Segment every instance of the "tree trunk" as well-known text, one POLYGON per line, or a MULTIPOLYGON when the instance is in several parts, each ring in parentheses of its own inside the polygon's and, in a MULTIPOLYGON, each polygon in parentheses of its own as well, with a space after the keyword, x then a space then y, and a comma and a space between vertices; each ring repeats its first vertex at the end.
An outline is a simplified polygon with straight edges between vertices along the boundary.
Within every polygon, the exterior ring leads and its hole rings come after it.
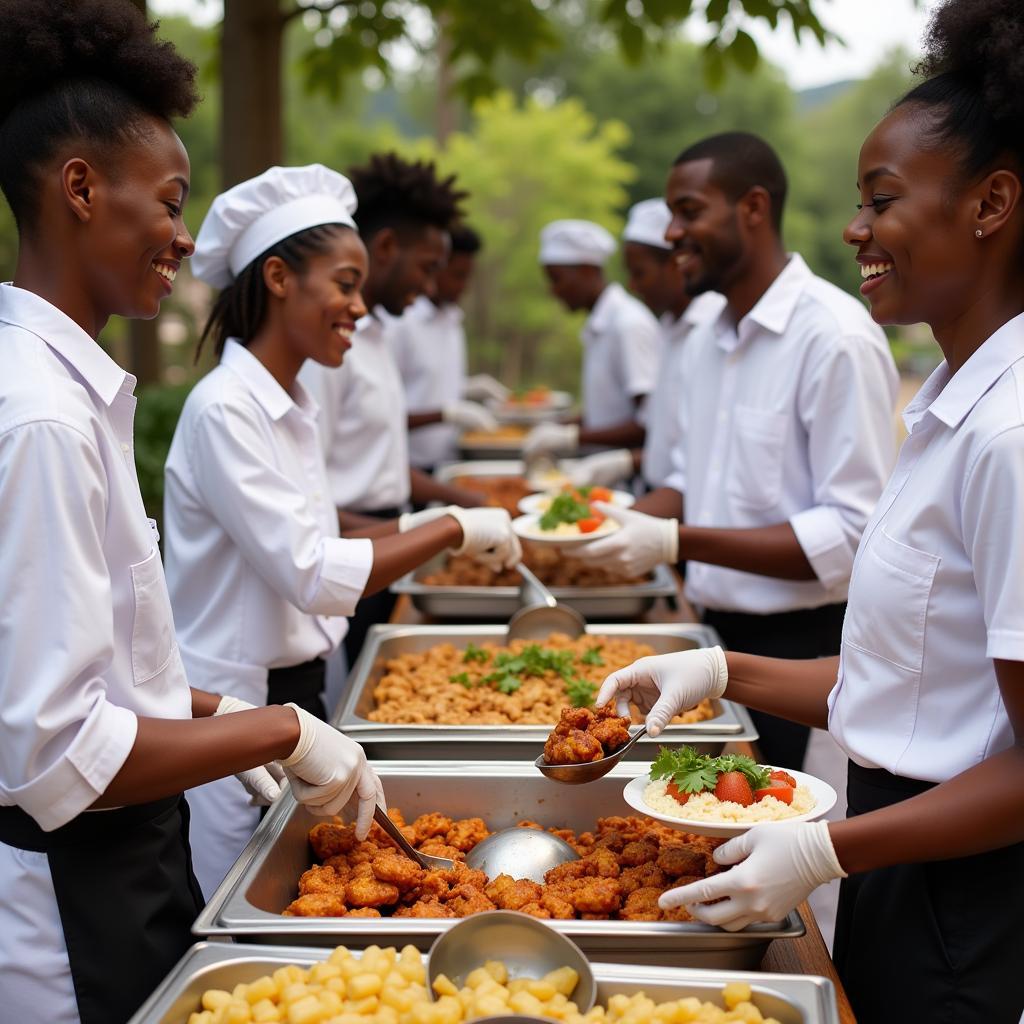
POLYGON ((221 163, 222 185, 225 189, 282 162, 283 154, 281 57, 284 23, 279 0, 225 0, 221 35, 222 114, 221 119, 221 163))

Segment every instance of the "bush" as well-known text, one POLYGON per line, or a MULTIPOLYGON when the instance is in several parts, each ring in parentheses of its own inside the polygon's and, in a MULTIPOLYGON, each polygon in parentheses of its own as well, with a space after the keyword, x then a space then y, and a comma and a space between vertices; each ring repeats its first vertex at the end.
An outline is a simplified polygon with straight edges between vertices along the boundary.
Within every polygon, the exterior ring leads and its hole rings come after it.
POLYGON ((164 488, 164 467, 174 431, 187 396, 193 386, 191 382, 183 385, 160 385, 147 387, 140 391, 134 429, 136 466, 143 499, 148 515, 161 523, 164 488))

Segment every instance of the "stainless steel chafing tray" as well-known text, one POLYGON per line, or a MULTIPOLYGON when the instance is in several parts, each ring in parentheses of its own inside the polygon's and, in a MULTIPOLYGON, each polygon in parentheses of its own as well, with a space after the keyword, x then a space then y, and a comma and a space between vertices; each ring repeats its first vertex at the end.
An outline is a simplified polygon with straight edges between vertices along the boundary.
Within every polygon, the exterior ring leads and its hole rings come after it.
POLYGON ((526 471, 523 459, 507 456, 490 459, 476 459, 469 461, 445 463, 437 467, 434 474, 439 481, 449 483, 456 478, 464 476, 489 477, 524 476, 526 471))
MULTIPOLYGON (((651 967, 620 964, 596 964, 595 974, 598 985, 598 1003, 605 1006, 612 995, 642 992, 659 1003, 693 996, 722 1006, 720 991, 729 982, 747 982, 753 989, 752 1002, 766 1016, 772 1016, 782 1024, 839 1024, 834 985, 826 978, 814 976, 651 967)), ((193 945, 128 1024, 186 1024, 189 1014, 200 1009, 201 993, 212 988, 231 991, 237 983, 248 984, 286 964, 308 967, 328 956, 326 949, 201 943, 193 945)))
MULTIPOLYGON (((515 460, 521 458, 525 432, 522 438, 491 439, 475 441, 465 439, 465 436, 460 437, 457 443, 459 458, 467 460, 515 460)), ((529 427, 523 426, 524 431, 528 431, 529 427)))
MULTIPOLYGON (((362 743, 370 758, 494 760, 534 760, 554 725, 414 725, 377 722, 366 717, 374 706, 374 691, 383 676, 386 662, 402 654, 423 651, 442 642, 464 647, 469 643, 504 643, 505 627, 496 625, 372 626, 362 651, 349 677, 347 691, 332 720, 333 725, 362 743)), ((758 737, 746 708, 725 700, 712 701, 716 717, 689 725, 672 726, 660 740, 645 737, 628 752, 627 759, 651 761, 662 742, 685 743, 707 753, 720 753, 725 743, 754 740, 758 737)), ((709 626, 687 623, 603 625, 588 626, 588 634, 623 637, 647 644, 658 654, 718 644, 718 636, 709 626)))
MULTIPOLYGON (((413 945, 427 950, 435 937, 455 922, 446 919, 378 918, 307 918, 282 916, 281 911, 296 897, 298 878, 314 862, 307 832, 318 820, 286 793, 277 801, 192 928, 197 936, 232 936, 240 940, 287 945, 413 945)), ((527 817, 546 826, 570 827, 578 831, 592 829, 599 817, 635 814, 622 797, 623 787, 643 766, 619 764, 606 778, 570 791, 538 774, 531 765, 483 763, 422 764, 380 761, 376 766, 390 804, 401 809, 408 819, 436 810, 456 818, 480 816, 496 831, 527 817)), ((796 911, 780 923, 752 926, 734 934, 696 922, 552 921, 551 925, 574 940, 591 960, 748 970, 757 966, 770 939, 800 937, 806 930, 796 911)))

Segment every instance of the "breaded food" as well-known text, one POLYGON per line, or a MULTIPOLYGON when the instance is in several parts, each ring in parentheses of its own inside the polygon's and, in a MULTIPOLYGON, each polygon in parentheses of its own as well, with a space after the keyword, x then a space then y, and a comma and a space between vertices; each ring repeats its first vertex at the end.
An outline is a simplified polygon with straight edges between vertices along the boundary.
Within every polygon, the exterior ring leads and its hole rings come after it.
POLYGON ((625 920, 640 920, 653 921, 659 919, 661 912, 658 902, 661 893, 660 889, 652 887, 642 887, 633 891, 627 896, 620 915, 625 920))
POLYGON ((325 865, 312 865, 299 879, 299 890, 300 896, 315 893, 331 893, 344 895, 344 890, 347 879, 347 874, 343 877, 338 875, 334 867, 325 865))
POLYGON ((462 852, 467 852, 491 834, 482 818, 474 817, 455 821, 445 836, 445 843, 450 846, 462 852))
POLYGON ((617 879, 602 877, 593 877, 579 880, 574 887, 572 894, 572 904, 578 912, 608 916, 617 911, 620 907, 622 896, 621 888, 617 879))
POLYGON ((450 817, 434 812, 419 815, 411 824, 416 837, 416 844, 437 836, 446 836, 453 826, 454 822, 450 817))
POLYGON ((414 888, 420 884, 425 873, 424 869, 404 855, 396 851, 387 851, 378 855, 373 861, 371 865, 374 875, 378 881, 389 883, 397 887, 400 892, 414 888))
POLYGON ((357 842, 354 826, 331 822, 319 822, 311 828, 309 835, 309 841, 318 860, 325 861, 336 854, 346 854, 356 846, 357 842))
POLYGON ((575 764, 592 762, 612 754, 629 740, 629 718, 617 715, 613 706, 606 705, 594 711, 587 708, 563 708, 558 721, 545 742, 544 757, 549 764, 575 764))
POLYGON ((532 903, 539 903, 543 893, 542 886, 532 881, 525 879, 515 879, 506 874, 501 874, 485 888, 485 894, 495 905, 498 909, 511 910, 521 910, 525 906, 532 903))
POLYGON ((312 893, 301 895, 288 906, 283 912, 283 916, 310 917, 339 917, 348 915, 348 908, 344 891, 334 893, 312 893))
POLYGON ((598 739, 590 733, 575 728, 567 734, 560 735, 555 733, 549 734, 544 747, 544 757, 546 762, 553 765, 585 763, 603 759, 605 753, 598 739))
POLYGON ((345 889, 345 898, 349 905, 356 908, 378 907, 397 903, 400 895, 398 887, 392 884, 380 881, 375 878, 354 878, 347 883, 345 889))
POLYGON ((657 858, 657 865, 666 875, 674 878, 682 875, 704 877, 706 870, 706 856, 704 852, 691 846, 679 844, 663 846, 657 858))
POLYGON ((636 840, 625 844, 619 856, 620 863, 628 867, 634 867, 656 860, 659 855, 659 845, 655 840, 646 839, 636 840))
POLYGON ((456 914, 452 908, 435 900, 425 900, 421 899, 410 905, 399 907, 394 913, 393 917, 420 918, 455 918, 456 914))
POLYGON ((619 879, 623 892, 626 896, 640 888, 652 887, 662 891, 667 887, 668 878, 655 862, 647 862, 636 866, 626 867, 622 870, 619 879))

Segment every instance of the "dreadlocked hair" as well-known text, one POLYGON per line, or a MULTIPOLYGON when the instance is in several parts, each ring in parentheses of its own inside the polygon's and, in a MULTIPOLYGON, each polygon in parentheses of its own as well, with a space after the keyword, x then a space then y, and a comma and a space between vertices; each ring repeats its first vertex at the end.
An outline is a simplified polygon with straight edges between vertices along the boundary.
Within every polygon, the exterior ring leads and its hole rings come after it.
POLYGON ((932 14, 924 40, 924 57, 913 70, 927 77, 896 104, 916 103, 932 109, 935 116, 930 135, 938 142, 960 148, 962 169, 968 178, 977 178, 993 168, 997 161, 1010 157, 1019 172, 1024 170, 1024 20, 1021 16, 1020 0, 943 0, 932 14))
POLYGON ((366 165, 349 169, 348 174, 358 196, 358 207, 354 216, 364 239, 368 239, 386 226, 404 234, 430 225, 445 232, 461 215, 460 204, 469 194, 454 187, 455 175, 439 179, 434 163, 424 161, 408 162, 393 152, 372 155, 366 165))
POLYGON ((221 356, 227 339, 235 338, 245 345, 249 344, 263 324, 267 309, 267 291, 263 278, 263 266, 270 257, 278 257, 297 274, 304 272, 311 257, 325 253, 334 239, 341 233, 352 230, 349 226, 340 224, 327 224, 309 228, 287 237, 262 253, 247 265, 230 285, 220 293, 213 306, 197 346, 194 363, 198 360, 207 338, 213 336, 216 355, 221 356))
POLYGON ((178 54, 172 44, 156 39, 157 23, 149 24, 130 0, 0 0, 0 185, 21 230, 31 225, 37 213, 37 186, 42 170, 72 140, 101 154, 145 137, 145 115, 166 119, 190 114, 198 100, 195 84, 196 66, 178 54))

